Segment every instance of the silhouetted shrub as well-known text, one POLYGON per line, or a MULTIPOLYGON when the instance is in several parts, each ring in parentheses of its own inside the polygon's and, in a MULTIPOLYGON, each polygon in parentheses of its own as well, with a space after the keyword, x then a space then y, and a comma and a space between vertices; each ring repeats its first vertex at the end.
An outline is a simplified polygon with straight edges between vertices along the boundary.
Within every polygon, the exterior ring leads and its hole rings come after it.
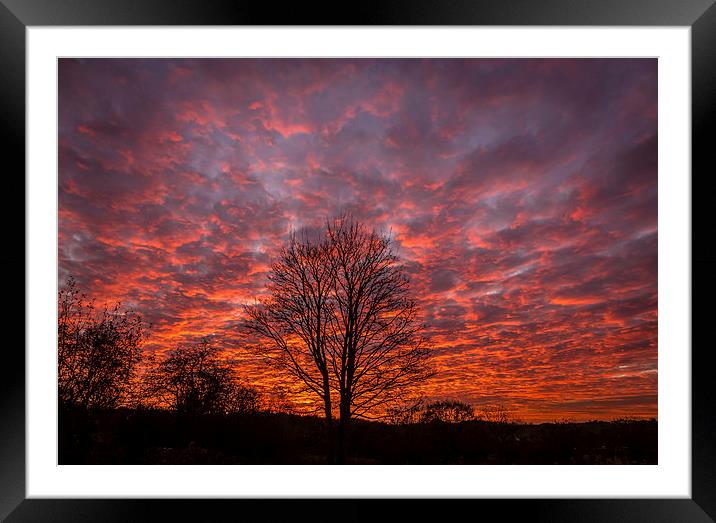
POLYGON ((434 422, 453 423, 458 423, 474 419, 474 412, 471 405, 458 401, 443 400, 431 403, 426 406, 421 416, 421 421, 428 423, 434 422))

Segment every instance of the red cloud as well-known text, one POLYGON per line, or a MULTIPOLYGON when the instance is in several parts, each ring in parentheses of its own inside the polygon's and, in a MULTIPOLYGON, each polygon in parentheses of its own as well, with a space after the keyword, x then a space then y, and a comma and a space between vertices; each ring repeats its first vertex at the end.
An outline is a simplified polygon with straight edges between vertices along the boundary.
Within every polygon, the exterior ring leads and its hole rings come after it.
POLYGON ((154 325, 148 350, 163 351, 193 337, 212 334, 251 382, 270 388, 279 379, 247 357, 235 335, 241 306, 263 294, 273 253, 282 245, 290 228, 315 226, 337 213, 348 212, 393 235, 422 309, 439 374, 421 390, 430 399, 453 397, 475 404, 505 403, 525 420, 613 418, 626 415, 657 416, 657 368, 656 59, 554 60, 169 60, 61 59, 60 63, 59 166, 59 274, 61 281, 71 273, 98 302, 120 300, 142 312, 154 325))

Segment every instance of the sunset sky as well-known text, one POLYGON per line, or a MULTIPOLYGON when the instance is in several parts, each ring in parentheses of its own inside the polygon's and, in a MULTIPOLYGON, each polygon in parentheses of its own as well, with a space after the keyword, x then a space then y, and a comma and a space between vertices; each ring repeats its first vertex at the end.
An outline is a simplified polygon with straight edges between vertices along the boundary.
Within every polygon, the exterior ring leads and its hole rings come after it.
POLYGON ((240 346, 236 328, 244 305, 263 295, 269 262, 292 228, 316 225, 345 211, 393 235, 426 323, 438 374, 421 388, 427 399, 458 399, 475 405, 504 403, 526 421, 657 416, 657 63, 656 59, 284 60, 264 59, 60 59, 59 64, 59 281, 74 275, 81 289, 100 302, 118 300, 142 313, 153 325, 147 351, 161 351, 210 333, 248 381, 269 391, 281 379, 258 363, 240 346))

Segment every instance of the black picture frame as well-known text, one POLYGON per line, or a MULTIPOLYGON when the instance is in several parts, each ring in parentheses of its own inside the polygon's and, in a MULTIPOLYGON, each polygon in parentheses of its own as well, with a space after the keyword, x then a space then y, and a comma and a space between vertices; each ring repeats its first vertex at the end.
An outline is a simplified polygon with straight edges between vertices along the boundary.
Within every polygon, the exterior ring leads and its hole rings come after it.
POLYGON ((692 119, 692 333, 700 336, 692 336, 692 497, 688 499, 613 499, 393 500, 235 500, 25 499, 25 377, 24 334, 4 337, 2 367, 5 371, 0 382, 0 517, 9 521, 135 521, 152 520, 211 521, 219 519, 280 520, 306 512, 314 519, 350 520, 381 519, 396 510, 401 518, 440 518, 460 510, 484 520, 498 514, 500 518, 541 521, 716 521, 716 433, 711 344, 703 343, 710 307, 697 307, 698 297, 705 305, 716 289, 716 246, 705 236, 712 232, 713 213, 706 210, 706 179, 716 171, 716 162, 709 139, 716 124, 716 7, 713 0, 452 0, 438 4, 433 0, 399 0, 348 4, 316 2, 283 8, 267 3, 237 0, 0 0, 0 120, 5 174, 3 178, 6 250, 0 257, 9 312, 26 314, 18 296, 25 296, 25 232, 15 225, 22 210, 9 203, 24 202, 25 154, 25 33, 27 26, 84 25, 458 25, 691 26, 692 119))

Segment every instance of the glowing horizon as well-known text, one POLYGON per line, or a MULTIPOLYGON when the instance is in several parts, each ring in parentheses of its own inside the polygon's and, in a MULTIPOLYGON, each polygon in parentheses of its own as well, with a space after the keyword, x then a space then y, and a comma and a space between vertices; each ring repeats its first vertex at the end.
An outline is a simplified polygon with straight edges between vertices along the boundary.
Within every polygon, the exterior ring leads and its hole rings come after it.
POLYGON ((476 406, 503 403, 526 421, 657 416, 657 61, 653 59, 358 59, 61 59, 59 63, 59 277, 75 276, 81 289, 101 302, 119 300, 141 313, 154 326, 146 350, 160 352, 210 333, 248 381, 267 390, 283 381, 240 348, 235 329, 242 307, 262 293, 272 254, 283 244, 290 228, 311 227, 346 211, 370 226, 391 232, 423 312, 438 374, 421 388, 427 400, 458 399, 476 406))

